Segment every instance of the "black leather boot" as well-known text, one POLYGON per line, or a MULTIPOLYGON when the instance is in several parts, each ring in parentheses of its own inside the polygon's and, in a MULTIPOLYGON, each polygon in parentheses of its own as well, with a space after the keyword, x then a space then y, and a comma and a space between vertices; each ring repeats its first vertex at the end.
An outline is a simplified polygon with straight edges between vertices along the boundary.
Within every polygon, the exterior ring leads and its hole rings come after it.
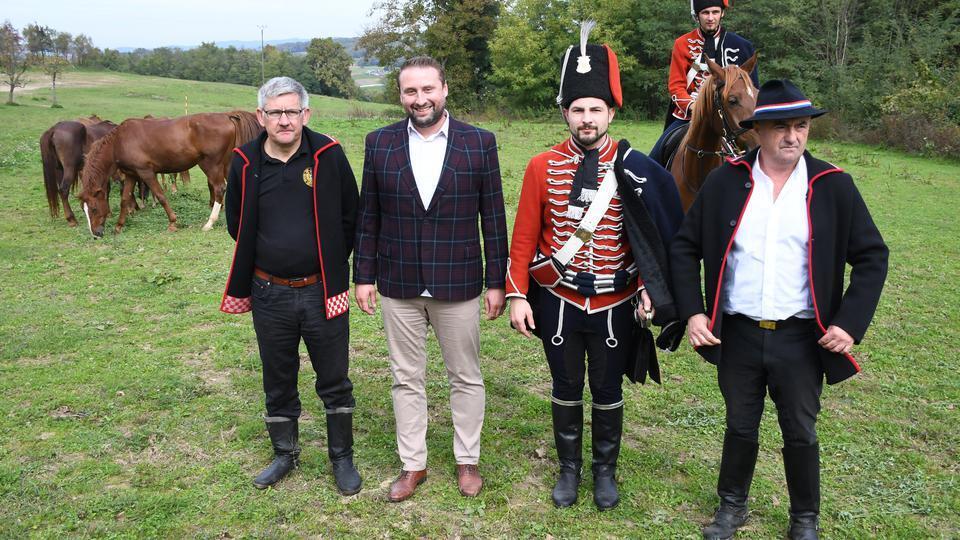
POLYGON ((809 446, 787 447, 782 448, 788 490, 790 497, 790 526, 788 535, 791 540, 817 540, 819 527, 820 493, 820 481, 819 450, 818 443, 809 446))
POLYGON ((745 524, 748 516, 747 499, 753 475, 759 448, 758 443, 728 433, 725 435, 717 490, 720 500, 720 504, 710 524, 701 531, 705 540, 725 540, 731 538, 739 528, 745 524))
POLYGON ((361 478, 353 463, 353 445, 352 412, 327 414, 327 426, 328 454, 332 464, 332 470, 337 487, 341 494, 346 496, 358 493, 361 489, 361 478))
POLYGON ((615 507, 619 501, 619 496, 615 476, 622 435, 623 409, 622 404, 614 409, 598 409, 596 405, 592 408, 592 441, 593 459, 592 468, 594 484, 594 501, 599 510, 604 511, 615 507))
POLYGON ((575 405, 562 405, 552 402, 552 413, 555 442, 560 467, 558 480, 552 492, 552 498, 556 507, 560 508, 572 506, 577 500, 582 468, 582 442, 583 420, 583 407, 582 403, 575 405))
POLYGON ((274 449, 274 458, 271 464, 265 469, 252 481, 257 489, 264 489, 275 484, 284 477, 293 469, 297 467, 300 450, 298 443, 298 423, 296 419, 281 417, 265 417, 266 426, 274 449))

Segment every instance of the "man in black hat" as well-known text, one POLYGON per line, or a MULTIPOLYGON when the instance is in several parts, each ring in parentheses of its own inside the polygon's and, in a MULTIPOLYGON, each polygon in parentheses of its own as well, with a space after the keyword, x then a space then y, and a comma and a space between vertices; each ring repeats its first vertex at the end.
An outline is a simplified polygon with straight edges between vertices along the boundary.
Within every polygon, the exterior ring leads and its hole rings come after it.
POLYGON ((622 379, 628 359, 632 357, 634 316, 662 324, 675 318, 665 250, 682 217, 679 195, 670 173, 622 140, 617 142, 608 135, 609 125, 622 101, 616 54, 607 46, 586 44, 592 22, 582 28, 580 48, 570 46, 563 60, 560 93, 557 100, 571 136, 530 161, 525 172, 514 229, 507 273, 507 292, 512 326, 528 338, 532 331, 541 337, 554 384, 551 392, 553 427, 561 473, 551 496, 557 508, 576 503, 582 466, 583 392, 587 370, 592 398, 592 462, 594 502, 601 511, 617 506, 619 498, 615 476, 623 423, 622 379))
POLYGON ((754 116, 740 123, 757 131, 760 147, 711 172, 671 245, 671 268, 679 317, 687 319, 689 343, 710 363, 717 365, 719 386, 726 405, 726 428, 717 489, 721 501, 712 521, 703 531, 704 538, 730 538, 747 519, 747 499, 758 451, 759 427, 767 391, 775 403, 784 443, 782 451, 790 500, 790 539, 817 539, 820 497, 819 452, 816 425, 824 374, 829 385, 844 380, 861 370, 850 350, 863 338, 878 303, 887 270, 888 250, 850 175, 804 151, 812 117, 823 115, 789 80, 773 80, 761 86, 754 116), (705 272, 706 311, 701 291, 700 260, 705 272), (845 265, 851 264, 850 281, 844 289, 845 265))
MULTIPOLYGON (((723 67, 730 65, 741 66, 754 56, 755 48, 750 41, 735 33, 727 30, 721 23, 728 7, 728 0, 690 0, 690 13, 698 27, 677 38, 672 49, 668 83, 671 101, 667 117, 665 130, 650 152, 650 157, 663 163, 668 156, 662 156, 664 142, 672 132, 688 124, 690 120, 692 107, 705 79, 709 74, 707 58, 711 59, 723 67)), ((759 87, 758 69, 754 67, 750 75, 755 87, 759 87)))

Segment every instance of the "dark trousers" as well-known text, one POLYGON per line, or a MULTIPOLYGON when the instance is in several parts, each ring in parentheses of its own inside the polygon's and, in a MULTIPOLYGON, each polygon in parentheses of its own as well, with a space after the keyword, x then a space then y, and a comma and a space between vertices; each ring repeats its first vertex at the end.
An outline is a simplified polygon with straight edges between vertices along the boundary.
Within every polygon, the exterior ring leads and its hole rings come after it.
POLYGON ((722 339, 723 344, 721 361, 718 365, 718 381, 725 402, 727 430, 729 434, 754 442, 758 441, 759 429, 767 391, 775 404, 785 447, 807 446, 817 443, 816 421, 820 408, 823 375, 817 349, 815 324, 812 320, 776 330, 761 329, 757 324, 736 316, 724 315, 722 339))
POLYGON ((352 392, 352 384, 348 375, 349 317, 345 314, 330 320, 326 320, 322 284, 318 283, 307 287, 297 288, 273 284, 255 276, 253 281, 252 313, 263 369, 263 385, 266 398, 266 412, 269 417, 299 418, 301 411, 297 382, 300 363, 299 346, 301 338, 306 345, 316 377, 315 388, 328 413, 351 412, 355 404, 352 392))
POLYGON ((659 162, 663 161, 660 155, 664 149, 662 147, 668 135, 689 122, 689 120, 683 120, 674 118, 663 132, 653 147, 648 155, 653 159, 659 162))
POLYGON ((552 374, 553 384, 552 394, 554 399, 573 402, 582 400, 586 373, 589 372, 589 382, 593 403, 597 405, 613 405, 623 402, 622 379, 631 343, 633 319, 631 302, 626 302, 606 311, 589 314, 577 307, 566 303, 548 291, 544 291, 540 296, 540 331, 546 357, 552 374))

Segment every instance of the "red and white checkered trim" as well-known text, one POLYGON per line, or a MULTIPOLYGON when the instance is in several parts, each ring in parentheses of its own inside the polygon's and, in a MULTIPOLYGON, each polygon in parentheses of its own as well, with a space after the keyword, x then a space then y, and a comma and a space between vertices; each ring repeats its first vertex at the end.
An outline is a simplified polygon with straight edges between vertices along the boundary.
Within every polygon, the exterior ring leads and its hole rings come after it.
POLYGON ((239 314, 248 312, 252 310, 252 298, 250 297, 239 298, 225 295, 221 304, 220 310, 226 313, 233 314, 239 314))
POLYGON ((327 298, 326 303, 326 319, 332 319, 348 311, 349 307, 349 289, 333 297, 327 298))

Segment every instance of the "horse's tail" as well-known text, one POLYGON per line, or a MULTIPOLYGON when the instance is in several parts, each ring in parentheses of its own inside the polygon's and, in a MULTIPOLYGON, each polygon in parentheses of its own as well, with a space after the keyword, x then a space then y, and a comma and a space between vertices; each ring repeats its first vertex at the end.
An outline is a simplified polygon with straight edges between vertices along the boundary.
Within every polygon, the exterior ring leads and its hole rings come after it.
POLYGON ((54 125, 40 136, 40 148, 43 171, 45 190, 49 208, 52 217, 58 217, 60 209, 59 188, 59 182, 57 177, 58 159, 53 142, 54 125))
POLYGON ((235 134, 234 147, 239 147, 253 139, 259 135, 262 129, 255 114, 241 110, 236 110, 227 114, 235 126, 235 134))

